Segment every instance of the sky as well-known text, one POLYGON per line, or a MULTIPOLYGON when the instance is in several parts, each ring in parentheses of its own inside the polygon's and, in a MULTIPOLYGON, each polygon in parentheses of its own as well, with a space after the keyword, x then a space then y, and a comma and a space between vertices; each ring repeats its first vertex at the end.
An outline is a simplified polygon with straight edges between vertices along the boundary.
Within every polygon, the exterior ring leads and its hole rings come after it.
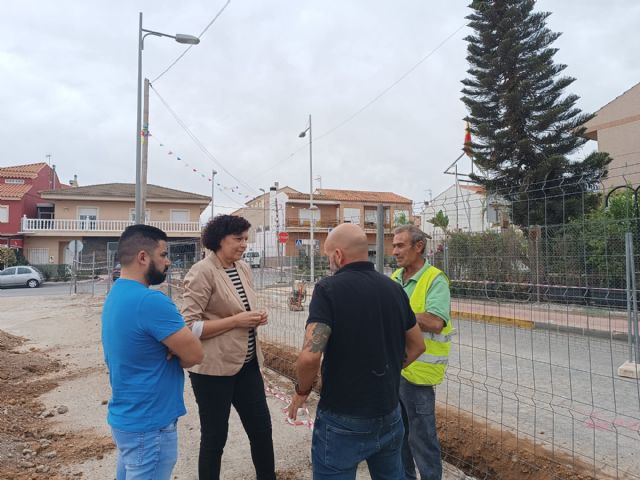
MULTIPOLYGON (((319 2, 284 0, 195 0, 187 2, 114 0, 68 1, 27 0, 4 3, 0 23, 0 100, 2 120, 0 166, 51 161, 65 183, 76 174, 80 185, 135 181, 137 46, 139 12, 143 12, 143 28, 169 34, 182 33, 199 36, 222 8, 222 13, 189 51, 167 73, 155 80, 186 48, 169 38, 147 37, 143 57, 143 75, 154 81, 150 96, 149 183, 211 196, 211 173, 215 168, 215 212, 232 211, 276 182, 308 193, 310 186, 308 137, 298 138, 312 114, 314 187, 394 192, 412 199, 417 207, 447 188, 454 179, 443 172, 461 152, 466 111, 461 99, 461 81, 466 75, 467 0, 428 1, 326 0, 319 2)), ((592 113, 640 81, 637 38, 633 40, 640 21, 640 3, 636 0, 538 0, 536 10, 551 12, 548 27, 563 34, 556 42, 556 62, 568 65, 564 73, 577 78, 566 92, 580 95, 579 108, 592 113)), ((591 141, 576 154, 579 159, 597 147, 591 141)), ((468 163, 460 165, 460 172, 470 169, 468 163)))

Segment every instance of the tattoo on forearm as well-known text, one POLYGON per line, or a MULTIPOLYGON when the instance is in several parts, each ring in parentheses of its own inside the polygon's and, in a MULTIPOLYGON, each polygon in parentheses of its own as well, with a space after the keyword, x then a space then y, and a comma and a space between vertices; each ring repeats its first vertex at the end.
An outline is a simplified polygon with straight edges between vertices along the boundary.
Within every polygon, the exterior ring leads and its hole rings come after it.
POLYGON ((329 338, 331 333, 331 327, 325 324, 321 323, 316 323, 312 328, 310 336, 306 340, 303 349, 308 350, 313 353, 324 352, 329 338))

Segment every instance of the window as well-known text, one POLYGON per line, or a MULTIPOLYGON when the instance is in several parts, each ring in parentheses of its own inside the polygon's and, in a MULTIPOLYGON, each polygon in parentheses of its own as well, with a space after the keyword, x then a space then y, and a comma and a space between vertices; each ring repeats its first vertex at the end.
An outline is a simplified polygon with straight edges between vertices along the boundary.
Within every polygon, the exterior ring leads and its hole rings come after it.
POLYGON ((32 273, 30 269, 25 267, 19 267, 17 273, 18 274, 30 274, 32 273))
POLYGON ((7 184, 23 184, 25 183, 24 179, 13 179, 7 178, 4 183, 7 184))
POLYGON ((170 213, 170 220, 171 222, 182 223, 186 223, 190 221, 190 214, 189 210, 174 210, 172 209, 170 213))
POLYGON ((360 209, 358 208, 344 208, 343 213, 343 219, 344 223, 349 223, 360 224, 360 209))
MULTIPOLYGON (((135 208, 130 208, 129 211, 129 221, 134 222, 135 222, 135 208)), ((145 221, 147 224, 150 220, 150 210, 146 209, 145 210, 145 221)))
POLYGON ((27 250, 27 258, 31 264, 39 265, 43 265, 49 263, 49 252, 48 248, 31 248, 27 250))
POLYGON ((403 210, 394 210, 394 225, 401 225, 409 223, 410 219, 410 216, 409 211, 403 210))
POLYGON ((97 221, 98 209, 94 207, 84 207, 78 209, 78 214, 80 222, 80 229, 87 230, 95 230, 97 221))
POLYGON ((10 267, 0 272, 0 275, 5 276, 11 275, 15 275, 16 271, 16 267, 10 267))
POLYGON ((9 221, 9 207, 0 205, 0 223, 8 223, 9 221))
POLYGON ((311 209, 299 209, 299 215, 300 225, 310 225, 312 217, 314 221, 314 225, 316 225, 320 219, 320 213, 319 209, 315 208, 313 210, 313 215, 311 209))
POLYGON ((377 210, 369 209, 365 209, 365 226, 375 226, 377 223, 377 210))

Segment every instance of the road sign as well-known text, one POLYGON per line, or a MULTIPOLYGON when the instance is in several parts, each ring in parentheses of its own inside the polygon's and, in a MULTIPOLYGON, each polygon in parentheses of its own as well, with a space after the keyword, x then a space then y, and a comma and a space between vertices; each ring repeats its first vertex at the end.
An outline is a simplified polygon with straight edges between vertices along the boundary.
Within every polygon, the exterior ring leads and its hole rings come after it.
POLYGON ((82 241, 78 240, 72 240, 68 245, 68 249, 72 255, 78 254, 78 253, 82 252, 83 248, 83 244, 82 241))
POLYGON ((304 244, 303 243, 302 239, 296 239, 295 243, 296 247, 300 247, 304 244))
POLYGON ((278 237, 279 243, 284 244, 288 242, 289 236, 288 232, 279 232, 278 237))

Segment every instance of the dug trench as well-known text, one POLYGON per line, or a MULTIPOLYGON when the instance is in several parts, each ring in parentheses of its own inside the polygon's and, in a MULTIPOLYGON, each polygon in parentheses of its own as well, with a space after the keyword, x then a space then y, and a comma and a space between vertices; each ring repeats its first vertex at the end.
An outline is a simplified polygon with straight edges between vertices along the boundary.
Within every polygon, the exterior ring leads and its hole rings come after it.
MULTIPOLYGON (((599 470, 594 471, 593 466, 579 460, 573 459, 568 455, 558 454, 545 449, 526 438, 518 438, 513 433, 496 428, 452 407, 438 404, 436 408, 437 428, 444 459, 470 476, 481 479, 522 480, 550 480, 555 479, 590 480, 614 478, 599 470)), ((265 357, 265 364, 282 375, 291 378, 295 378, 295 363, 298 352, 293 348, 272 343, 263 343, 262 347, 265 357)))

